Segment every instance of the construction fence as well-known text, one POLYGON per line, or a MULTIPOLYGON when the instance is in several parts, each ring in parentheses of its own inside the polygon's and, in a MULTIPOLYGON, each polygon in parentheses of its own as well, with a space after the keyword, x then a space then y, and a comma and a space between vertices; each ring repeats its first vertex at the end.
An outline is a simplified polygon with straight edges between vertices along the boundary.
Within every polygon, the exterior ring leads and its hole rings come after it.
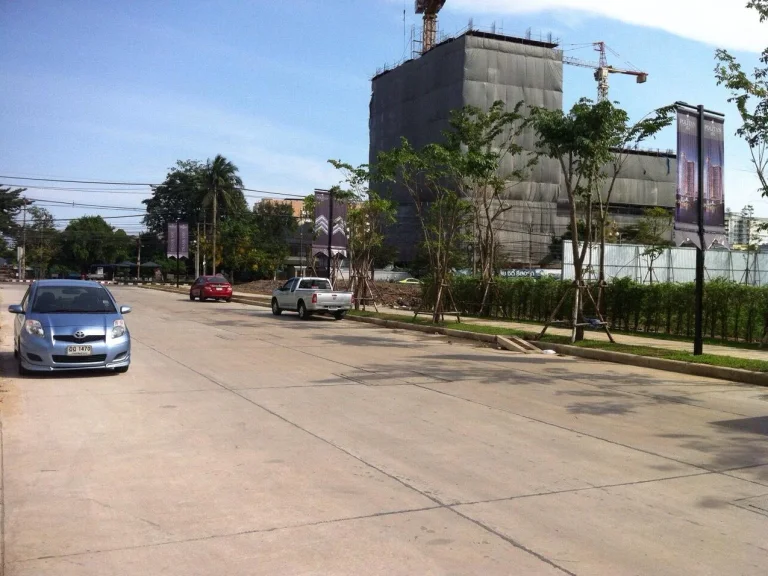
MULTIPOLYGON (((605 249, 605 275, 607 281, 620 278, 627 278, 640 283, 686 283, 695 281, 696 248, 674 247, 664 248, 655 259, 646 245, 614 244, 606 244, 605 249)), ((768 285, 768 253, 756 251, 733 251, 725 249, 712 249, 705 252, 705 281, 720 279, 753 286, 761 286, 768 285)), ((598 278, 600 250, 599 244, 595 243, 588 247, 584 263, 585 269, 584 280, 594 280, 598 278)), ((574 272, 572 242, 567 240, 563 244, 563 262, 562 279, 573 280, 574 272)))

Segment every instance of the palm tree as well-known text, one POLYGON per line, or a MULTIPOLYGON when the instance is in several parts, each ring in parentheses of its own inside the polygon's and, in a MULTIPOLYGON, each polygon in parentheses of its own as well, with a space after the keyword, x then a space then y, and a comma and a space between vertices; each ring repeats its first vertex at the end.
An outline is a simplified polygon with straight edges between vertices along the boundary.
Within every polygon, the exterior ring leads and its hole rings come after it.
POLYGON ((207 161, 203 174, 203 198, 202 203, 204 207, 212 204, 213 236, 212 244, 213 248, 212 269, 214 276, 216 273, 217 228, 218 208, 219 200, 230 211, 237 206, 238 200, 242 198, 243 183, 238 174, 238 168, 219 153, 213 160, 207 161))

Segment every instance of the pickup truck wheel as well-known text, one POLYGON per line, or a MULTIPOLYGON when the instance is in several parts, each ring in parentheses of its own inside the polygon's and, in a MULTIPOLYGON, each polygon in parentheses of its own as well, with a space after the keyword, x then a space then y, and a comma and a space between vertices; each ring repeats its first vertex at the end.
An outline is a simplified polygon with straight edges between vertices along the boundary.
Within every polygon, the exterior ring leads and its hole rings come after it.
POLYGON ((278 302, 276 298, 273 298, 271 303, 271 307, 273 315, 278 316, 282 314, 282 310, 279 306, 278 302))
POLYGON ((346 311, 341 311, 333 314, 334 319, 337 320, 342 320, 345 316, 346 315, 346 311))
POLYGON ((299 318, 303 320, 308 320, 310 316, 310 314, 307 310, 305 305, 303 301, 301 301, 298 305, 298 310, 297 308, 299 318))

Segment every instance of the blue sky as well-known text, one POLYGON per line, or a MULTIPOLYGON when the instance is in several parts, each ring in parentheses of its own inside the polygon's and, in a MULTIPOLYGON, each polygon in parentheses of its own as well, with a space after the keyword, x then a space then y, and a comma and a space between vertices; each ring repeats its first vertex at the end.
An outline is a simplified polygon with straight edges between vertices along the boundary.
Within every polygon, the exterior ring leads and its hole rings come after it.
MULTIPOLYGON (((255 0, 234 2, 197 0, 109 2, 80 0, 71 2, 25 0, 0 3, 0 91, 0 175, 159 183, 177 159, 205 159, 221 152, 238 165, 247 188, 302 195, 337 182, 335 172, 325 161, 331 157, 359 164, 367 160, 370 78, 379 67, 401 59, 404 53, 403 7, 406 11, 405 30, 419 22, 410 0, 255 0)), ((440 30, 449 34, 464 28, 471 16, 478 28, 495 22, 508 34, 523 34, 527 28, 555 34, 564 46, 603 40, 626 60, 650 73, 648 84, 637 85, 631 77, 611 76, 611 95, 636 119, 658 106, 681 100, 726 112, 728 133, 737 128, 736 113, 712 78, 714 44, 729 47, 745 62, 755 63, 757 49, 768 41, 741 0, 732 0, 692 26, 690 19, 674 17, 694 0, 649 0, 637 4, 658 14, 603 0, 448 0, 440 19, 440 30)), ((735 209, 752 202, 758 215, 768 215, 768 201, 759 197, 745 146, 735 136, 726 141, 726 205, 735 209)), ((147 188, 131 187, 124 195, 105 190, 106 186, 46 185, 95 189, 99 192, 28 188, 30 197, 139 208, 147 188)), ((565 67, 565 105, 582 96, 595 97, 595 83, 589 69, 565 67)), ((49 206, 59 219, 100 211, 49 206)), ((675 132, 670 127, 651 147, 675 148, 675 132)), ((130 232, 138 230, 139 218, 114 221, 130 232)), ((593 61, 597 54, 586 48, 568 54, 593 61)))

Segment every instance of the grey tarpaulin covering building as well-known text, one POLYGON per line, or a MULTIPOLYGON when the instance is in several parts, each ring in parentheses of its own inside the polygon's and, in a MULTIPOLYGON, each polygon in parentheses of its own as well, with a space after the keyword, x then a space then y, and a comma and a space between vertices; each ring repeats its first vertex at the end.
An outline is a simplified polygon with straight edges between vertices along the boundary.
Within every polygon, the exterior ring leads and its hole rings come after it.
MULTIPOLYGON (((486 109, 496 100, 503 100, 511 111, 520 100, 529 105, 561 110, 563 101, 563 72, 562 54, 554 43, 470 30, 459 37, 448 39, 419 57, 373 77, 370 107, 370 162, 374 165, 378 153, 398 146, 402 136, 417 148, 442 139, 442 133, 447 129, 451 110, 471 105, 486 109)), ((557 161, 542 158, 525 183, 510 187, 506 197, 515 205, 500 225, 502 249, 510 260, 539 262, 548 253, 552 238, 564 234, 567 226, 567 203, 557 202, 561 192, 561 173, 557 161)), ((661 205, 673 208, 675 196, 675 173, 674 156, 653 154, 631 157, 614 192, 614 201, 625 206, 623 220, 636 218, 644 206, 661 205)), ((399 248, 401 261, 411 260, 422 237, 407 190, 395 188, 390 192, 399 205, 397 224, 388 233, 388 241, 399 248)), ((526 150, 533 150, 536 136, 530 131, 523 134, 520 142, 526 150)), ((502 169, 511 171, 511 158, 502 169)))

